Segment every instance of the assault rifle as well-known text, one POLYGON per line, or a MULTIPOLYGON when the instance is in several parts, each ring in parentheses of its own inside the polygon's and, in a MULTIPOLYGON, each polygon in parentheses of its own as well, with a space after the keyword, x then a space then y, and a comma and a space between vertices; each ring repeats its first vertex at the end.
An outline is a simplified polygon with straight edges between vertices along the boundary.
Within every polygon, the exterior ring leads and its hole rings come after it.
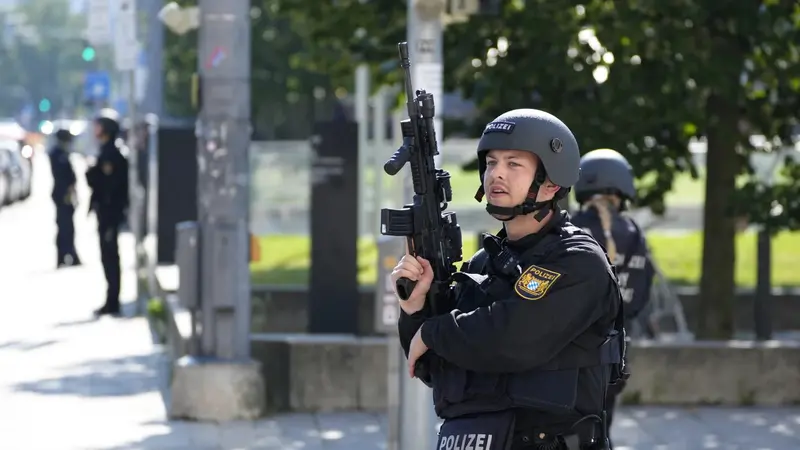
MULTIPOLYGON (((445 210, 452 197, 449 172, 435 167, 434 156, 439 155, 434 124, 435 107, 433 95, 423 90, 414 91, 412 85, 408 47, 407 41, 398 44, 400 64, 404 72, 404 82, 407 99, 408 119, 401 121, 403 144, 384 165, 384 172, 394 177, 409 161, 414 192, 413 202, 400 209, 381 209, 381 233, 387 236, 406 236, 410 255, 423 257, 431 263, 434 278, 426 300, 432 314, 437 315, 449 312, 452 306, 449 301, 451 277, 456 271, 455 263, 462 259, 462 238, 455 212, 445 210)), ((412 279, 400 278, 396 285, 398 296, 407 301, 416 284, 412 279)))

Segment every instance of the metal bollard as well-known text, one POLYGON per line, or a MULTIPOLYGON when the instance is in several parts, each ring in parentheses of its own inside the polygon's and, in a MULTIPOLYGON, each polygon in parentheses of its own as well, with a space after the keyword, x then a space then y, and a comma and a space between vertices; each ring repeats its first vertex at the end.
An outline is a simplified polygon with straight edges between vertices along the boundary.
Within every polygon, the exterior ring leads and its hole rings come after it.
POLYGON ((757 276, 756 293, 754 305, 754 328, 757 340, 762 341, 771 340, 773 332, 771 318, 771 305, 772 301, 771 278, 771 242, 772 238, 767 230, 763 229, 758 231, 757 240, 757 276))
POLYGON ((179 270, 179 280, 178 295, 181 305, 190 311, 191 319, 191 333, 190 356, 198 356, 200 352, 200 342, 197 324, 201 305, 200 296, 200 231, 198 222, 187 221, 176 224, 176 260, 179 270))

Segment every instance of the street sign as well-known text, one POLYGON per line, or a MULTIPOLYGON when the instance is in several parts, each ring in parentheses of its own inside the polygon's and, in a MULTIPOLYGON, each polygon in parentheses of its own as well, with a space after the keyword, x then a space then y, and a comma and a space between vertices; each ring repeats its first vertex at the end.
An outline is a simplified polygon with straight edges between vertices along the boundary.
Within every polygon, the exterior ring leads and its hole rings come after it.
POLYGON ((118 98, 112 103, 114 110, 115 110, 122 116, 126 116, 128 113, 128 102, 126 99, 122 98, 118 98))
POLYGON ((110 4, 109 0, 88 0, 88 9, 86 35, 87 40, 94 45, 102 45, 109 44, 112 40, 110 12, 110 4))
POLYGON ((117 70, 122 71, 132 71, 136 69, 139 58, 139 48, 137 38, 137 29, 136 25, 137 17, 136 0, 119 0, 118 7, 115 16, 114 39, 114 45, 115 65, 117 70))
POLYGON ((84 84, 84 90, 83 94, 84 100, 95 101, 104 101, 108 99, 110 94, 110 77, 108 72, 102 71, 98 71, 94 72, 88 72, 85 77, 84 84))

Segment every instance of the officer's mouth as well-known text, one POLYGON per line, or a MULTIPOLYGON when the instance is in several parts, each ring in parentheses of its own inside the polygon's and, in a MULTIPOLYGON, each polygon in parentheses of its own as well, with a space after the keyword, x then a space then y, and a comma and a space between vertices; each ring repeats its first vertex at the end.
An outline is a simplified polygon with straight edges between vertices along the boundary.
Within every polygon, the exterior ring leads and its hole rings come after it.
POLYGON ((492 187, 487 194, 488 199, 497 199, 505 197, 503 196, 508 196, 509 194, 504 188, 500 187, 492 187))

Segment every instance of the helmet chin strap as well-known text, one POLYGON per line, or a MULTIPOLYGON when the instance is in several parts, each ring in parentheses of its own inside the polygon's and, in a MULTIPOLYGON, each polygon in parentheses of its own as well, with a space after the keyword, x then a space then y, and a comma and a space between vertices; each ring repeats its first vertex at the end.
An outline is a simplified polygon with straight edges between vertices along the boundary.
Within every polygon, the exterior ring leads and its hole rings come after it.
MULTIPOLYGON (((539 222, 543 220, 553 208, 557 198, 544 201, 535 201, 539 190, 546 178, 544 171, 538 170, 528 194, 528 198, 521 204, 514 207, 503 207, 491 204, 487 202, 486 211, 498 220, 506 222, 511 220, 518 216, 530 214, 536 212, 534 219, 539 222), (496 216, 503 216, 501 218, 496 216)), ((476 200, 480 202, 484 198, 485 192, 482 184, 475 195, 476 200)))

